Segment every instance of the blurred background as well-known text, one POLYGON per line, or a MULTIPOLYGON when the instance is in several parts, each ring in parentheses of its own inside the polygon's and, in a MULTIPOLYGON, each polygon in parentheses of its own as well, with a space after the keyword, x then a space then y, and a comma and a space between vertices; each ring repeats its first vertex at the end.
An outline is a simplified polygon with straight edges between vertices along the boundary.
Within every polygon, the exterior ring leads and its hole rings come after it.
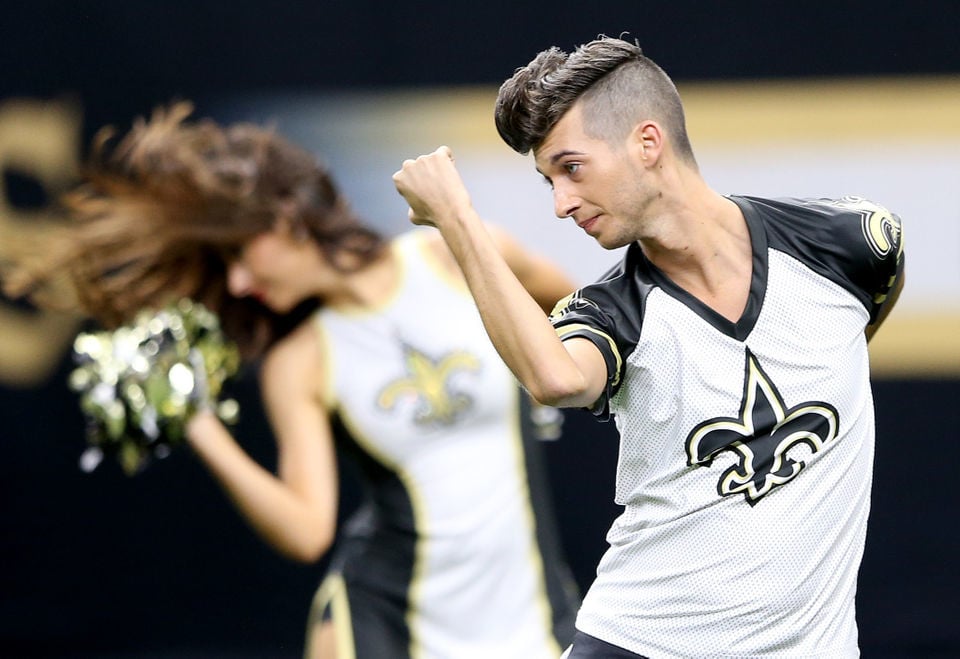
MULTIPOLYGON (((588 283, 617 258, 553 217, 550 195, 528 159, 512 153, 495 135, 491 109, 500 82, 551 44, 568 50, 599 35, 627 34, 672 75, 685 98, 694 150, 706 179, 721 193, 804 196, 864 195, 888 206, 904 218, 909 276, 899 307, 872 344, 878 429, 873 509, 857 599, 863 657, 960 657, 960 523, 955 452, 960 438, 960 10, 955 0, 901 2, 699 2, 692 0, 571 3, 349 0, 341 2, 16 0, 0 8, 0 239, 44 221, 49 201, 70 184, 92 133, 106 123, 126 129, 134 117, 176 98, 194 100, 198 116, 268 123, 324 157, 361 214, 389 234, 406 229, 405 208, 389 178, 404 159, 450 144, 482 215, 507 227, 530 247, 559 261, 579 283, 588 283)), ((85 444, 76 397, 65 386, 77 320, 36 312, 20 302, 0 298, 0 657, 299 657, 307 608, 324 566, 295 565, 274 554, 247 529, 202 466, 180 451, 129 478, 112 462, 86 474, 77 465, 85 444)), ((611 501, 617 447, 614 427, 567 411, 561 438, 544 444, 564 545, 580 586, 588 586, 616 508, 611 501)), ((265 465, 272 465, 274 447, 258 401, 254 374, 247 373, 232 385, 243 411, 237 439, 265 465)))

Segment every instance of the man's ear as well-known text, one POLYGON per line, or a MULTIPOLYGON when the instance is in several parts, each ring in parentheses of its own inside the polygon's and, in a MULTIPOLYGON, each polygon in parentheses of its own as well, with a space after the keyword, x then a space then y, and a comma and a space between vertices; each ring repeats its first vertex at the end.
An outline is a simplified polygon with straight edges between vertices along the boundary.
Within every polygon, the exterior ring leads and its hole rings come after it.
POLYGON ((650 120, 645 120, 635 126, 629 137, 629 146, 638 159, 649 164, 655 164, 660 157, 663 147, 663 131, 657 122, 650 120))

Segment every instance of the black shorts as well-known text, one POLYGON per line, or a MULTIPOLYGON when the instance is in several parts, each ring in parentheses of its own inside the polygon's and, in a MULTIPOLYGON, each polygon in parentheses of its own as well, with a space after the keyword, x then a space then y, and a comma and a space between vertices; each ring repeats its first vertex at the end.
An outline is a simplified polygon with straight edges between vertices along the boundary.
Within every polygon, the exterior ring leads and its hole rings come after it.
POLYGON ((577 630, 574 635, 572 644, 563 655, 561 659, 647 659, 646 657, 629 651, 596 638, 577 630))

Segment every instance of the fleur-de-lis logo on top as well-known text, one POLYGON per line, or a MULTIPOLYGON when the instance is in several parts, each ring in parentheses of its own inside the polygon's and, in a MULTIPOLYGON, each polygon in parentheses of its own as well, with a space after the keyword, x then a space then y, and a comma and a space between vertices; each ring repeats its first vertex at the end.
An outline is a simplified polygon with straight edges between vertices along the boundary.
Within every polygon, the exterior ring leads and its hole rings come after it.
POLYGON ((852 210, 860 215, 862 233, 868 245, 877 257, 882 259, 896 249, 899 255, 903 251, 902 228, 900 218, 884 207, 860 197, 848 196, 832 202, 833 205, 852 210))
POLYGON ((420 425, 450 425, 471 407, 473 400, 467 393, 451 391, 451 380, 456 373, 467 371, 479 371, 480 363, 477 357, 467 352, 457 351, 449 353, 436 360, 409 345, 404 344, 404 362, 407 375, 383 387, 378 398, 378 405, 383 409, 392 410, 400 399, 411 398, 416 400, 414 422, 420 425))
POLYGON ((774 489, 791 481, 804 469, 806 463, 787 455, 792 448, 805 445, 815 454, 838 435, 839 415, 834 407, 824 402, 809 402, 787 409, 781 396, 752 353, 747 349, 745 383, 739 418, 715 418, 699 424, 689 434, 686 443, 689 465, 710 467, 714 458, 725 450, 736 454, 737 462, 722 473, 718 482, 718 492, 722 497, 742 493, 751 507, 774 489))

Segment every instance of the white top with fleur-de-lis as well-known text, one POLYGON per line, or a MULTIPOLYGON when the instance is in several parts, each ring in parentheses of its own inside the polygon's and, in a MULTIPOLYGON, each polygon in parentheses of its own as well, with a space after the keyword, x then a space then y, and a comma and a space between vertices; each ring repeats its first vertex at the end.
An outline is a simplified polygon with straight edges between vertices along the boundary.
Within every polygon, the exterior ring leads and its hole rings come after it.
POLYGON ((558 657, 560 648, 553 635, 553 615, 573 615, 569 603, 548 597, 547 581, 556 578, 553 556, 543 559, 558 548, 540 543, 534 521, 542 492, 531 492, 521 425, 519 386, 489 341, 463 279, 455 277, 424 245, 424 230, 414 230, 395 239, 391 247, 400 265, 396 294, 380 308, 360 310, 322 309, 316 317, 327 367, 328 409, 340 423, 339 446, 358 460, 374 510, 347 531, 363 538, 362 549, 351 549, 333 566, 343 574, 347 588, 408 600, 405 609, 395 611, 396 621, 408 627, 410 648, 395 648, 391 657, 558 657))
POLYGON ((593 413, 614 417, 621 437, 615 499, 626 508, 608 532, 609 545, 576 622, 580 630, 638 654, 659 658, 858 657, 854 599, 870 504, 874 439, 874 423, 865 327, 879 312, 903 262, 900 218, 864 199, 810 200, 731 197, 744 213, 753 246, 753 276, 747 306, 738 322, 730 322, 681 289, 646 259, 638 245, 630 246, 623 262, 604 279, 573 294, 551 317, 561 338, 587 337, 605 354, 609 384, 593 413))

